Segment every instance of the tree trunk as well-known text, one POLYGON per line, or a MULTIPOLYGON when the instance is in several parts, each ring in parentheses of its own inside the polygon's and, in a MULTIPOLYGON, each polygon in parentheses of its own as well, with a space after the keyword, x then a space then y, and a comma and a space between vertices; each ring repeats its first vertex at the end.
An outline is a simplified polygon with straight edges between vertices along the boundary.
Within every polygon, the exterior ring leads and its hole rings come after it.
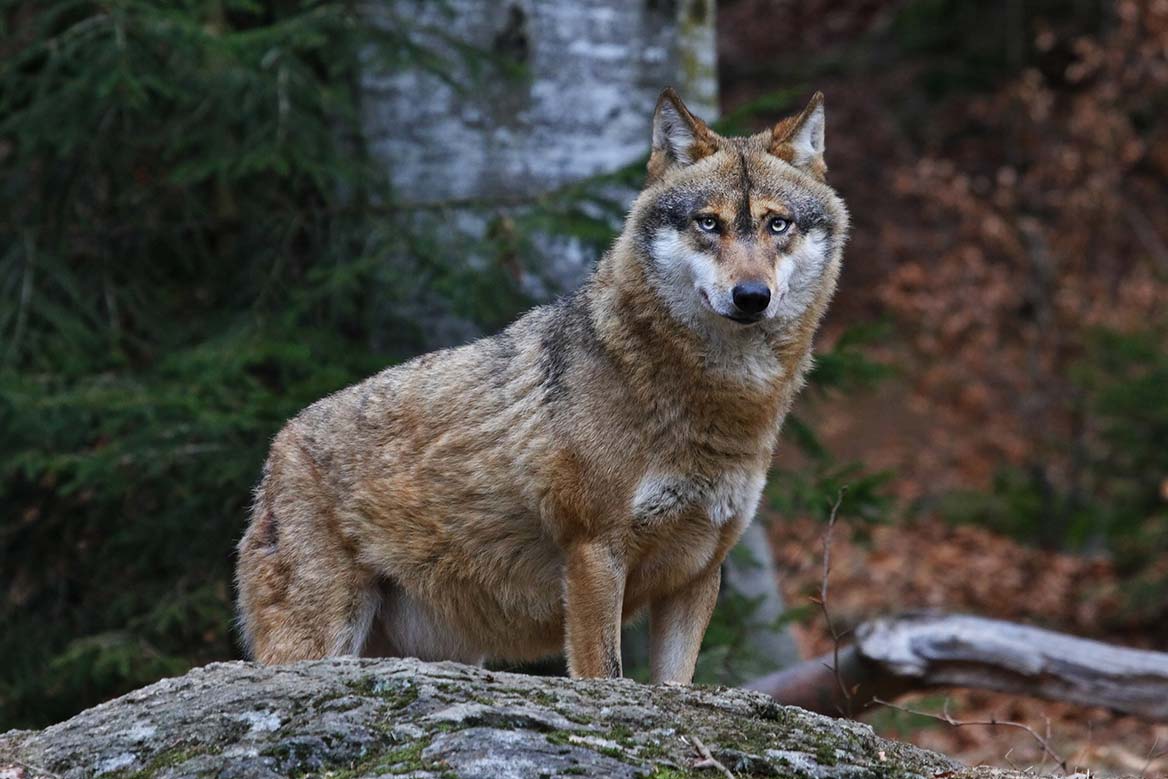
MULTIPOLYGON (((715 0, 505 0, 371 0, 361 6, 368 23, 405 36, 415 48, 433 54, 434 68, 385 66, 371 49, 360 82, 365 145, 388 172, 395 208, 415 219, 418 232, 435 238, 433 252, 460 267, 481 268, 501 261, 482 245, 488 236, 509 233, 554 192, 602 174, 612 174, 649 156, 652 111, 663 87, 673 85, 684 95, 688 105, 707 120, 717 117, 715 0)), ((594 182, 567 202, 542 213, 558 223, 550 229, 543 218, 514 235, 523 257, 504 261, 530 298, 541 301, 578 287, 603 250, 591 221, 607 222, 615 235, 637 189, 616 181, 594 182)), ((384 327, 375 327, 374 342, 381 348, 392 346, 394 321, 413 318, 426 322, 426 348, 446 347, 483 335, 463 313, 423 287, 396 304, 384 327)), ((430 272, 409 255, 389 259, 387 286, 400 288, 402 278, 426 278, 430 272)))
POLYGON ((374 154, 386 163, 399 196, 411 202, 475 200, 494 205, 517 196, 528 198, 597 174, 615 171, 647 155, 651 114, 660 91, 670 84, 679 89, 692 109, 709 119, 717 113, 714 0, 595 0, 586 3, 575 0, 446 0, 375 0, 364 5, 370 22, 408 34, 414 44, 445 55, 439 70, 386 71, 371 55, 363 81, 366 135, 374 154), (452 40, 486 53, 486 62, 472 56, 469 63, 452 40))
POLYGON ((778 584, 778 575, 770 542, 764 525, 757 520, 749 525, 735 549, 723 564, 723 585, 719 600, 723 602, 730 598, 741 598, 751 605, 740 632, 743 650, 730 658, 720 683, 738 685, 761 674, 797 664, 801 658, 793 637, 782 622, 785 606, 778 584))

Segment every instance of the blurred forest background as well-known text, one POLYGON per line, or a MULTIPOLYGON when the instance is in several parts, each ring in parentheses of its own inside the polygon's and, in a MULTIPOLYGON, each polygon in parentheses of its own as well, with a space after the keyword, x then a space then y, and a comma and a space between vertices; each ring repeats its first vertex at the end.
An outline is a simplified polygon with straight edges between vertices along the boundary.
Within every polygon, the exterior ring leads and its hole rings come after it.
MULTIPOLYGON (((404 120, 371 141, 369 102, 382 86, 440 83, 453 99, 505 101, 532 84, 522 4, 486 4, 487 44, 458 36, 460 0, 418 16, 384 0, 375 20, 353 2, 2 0, 0 29, 0 729, 43 725, 160 677, 240 653, 232 627, 232 555, 269 439, 287 418, 315 399, 415 353, 498 329, 526 308, 575 283, 587 265, 610 242, 643 169, 652 97, 630 114, 600 113, 604 101, 573 100, 580 121, 632 127, 640 152, 583 176, 565 160, 549 187, 513 202, 493 191, 476 200, 456 185, 425 201, 394 172, 394 140, 412 132, 404 120)), ((849 202, 855 225, 840 291, 819 342, 820 364, 784 435, 762 513, 790 608, 782 620, 808 657, 831 647, 809 595, 819 589, 822 523, 841 485, 849 485, 835 539, 832 616, 846 626, 881 613, 925 606, 1012 619, 1133 646, 1168 648, 1168 0, 721 0, 650 0, 646 12, 674 20, 660 35, 716 35, 716 88, 701 85, 714 66, 682 56, 696 107, 718 95, 722 131, 761 130, 821 88, 827 95, 829 178, 849 202)), ((955 714, 1050 723, 1053 742, 1084 766, 1144 773, 1165 770, 1168 729, 1076 707, 962 691, 951 696, 955 714)), ((868 717, 880 730, 977 762, 1038 762, 1033 743, 993 728, 956 728, 887 710, 868 717)), ((725 601, 708 636, 700 672, 708 682, 742 641, 735 627, 751 603, 725 601)))

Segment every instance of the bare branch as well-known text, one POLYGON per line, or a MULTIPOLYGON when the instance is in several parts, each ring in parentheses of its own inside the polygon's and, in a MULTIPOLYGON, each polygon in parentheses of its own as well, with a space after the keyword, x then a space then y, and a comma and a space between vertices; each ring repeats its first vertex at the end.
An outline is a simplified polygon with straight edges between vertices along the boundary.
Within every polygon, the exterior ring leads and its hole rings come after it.
POLYGON ((1161 752, 1157 752, 1157 748, 1159 744, 1159 737, 1157 734, 1149 750, 1145 762, 1141 770, 1139 775, 1141 779, 1146 776, 1148 770, 1154 760, 1168 754, 1168 748, 1161 752))
POLYGON ((1063 758, 1050 746, 1049 737, 1044 737, 1027 724, 1014 721, 993 718, 986 720, 960 720, 953 717, 948 710, 950 700, 946 699, 941 714, 933 713, 902 706, 880 699, 874 699, 875 703, 914 715, 928 718, 943 722, 955 728, 971 726, 984 726, 995 727, 1000 726, 1020 730, 1028 734, 1043 750, 1043 754, 1056 762, 1063 771, 1068 771, 1067 761, 1063 758))
POLYGON ((831 567, 831 551, 832 535, 842 501, 847 489, 846 485, 840 488, 830 512, 828 522, 823 534, 823 569, 818 603, 833 643, 831 670, 834 676, 844 703, 844 710, 840 713, 849 718, 853 716, 853 708, 852 695, 841 673, 840 654, 840 642, 844 635, 836 630, 828 608, 829 590, 829 582, 831 567))

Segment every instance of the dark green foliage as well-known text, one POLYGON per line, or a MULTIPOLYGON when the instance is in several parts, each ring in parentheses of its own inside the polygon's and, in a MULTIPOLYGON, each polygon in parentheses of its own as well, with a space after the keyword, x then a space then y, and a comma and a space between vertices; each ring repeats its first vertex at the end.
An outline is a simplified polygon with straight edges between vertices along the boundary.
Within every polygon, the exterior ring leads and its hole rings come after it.
MULTIPOLYGON (((891 474, 870 471, 859 462, 840 462, 823 444, 803 415, 797 411, 789 415, 784 424, 783 442, 780 446, 776 467, 771 473, 766 492, 768 504, 780 516, 814 515, 827 519, 836 496, 846 491, 840 510, 851 521, 872 522, 884 519, 891 503, 883 489, 891 474)), ((852 327, 842 335, 831 349, 820 351, 801 402, 804 409, 809 408, 826 395, 841 392, 856 394, 867 390, 892 372, 891 366, 871 360, 864 351, 865 346, 887 336, 888 327, 879 324, 852 327)))
MULTIPOLYGON (((524 282, 539 282, 537 233, 570 237, 599 254, 624 215, 623 193, 641 177, 642 165, 563 190, 506 213, 484 208, 480 228, 453 230, 449 209, 396 207, 382 171, 368 158, 360 140, 355 82, 359 52, 388 68, 425 68, 462 87, 494 64, 464 45, 457 64, 418 45, 405 29, 379 30, 357 19, 347 3, 231 0, 158 4, 125 0, 39 4, 0 0, 0 203, 0 592, 0 728, 42 725, 159 677, 239 653, 231 626, 233 550, 269 440, 286 419, 314 400, 438 342, 430 323, 455 320, 460 338, 500 328, 531 303, 524 282)), ((800 500, 820 506, 835 482, 803 485, 800 500)), ((842 370, 827 358, 821 376, 842 370)), ((810 433, 793 425, 808 447, 810 433)))
POLYGON ((770 91, 740 106, 717 120, 713 126, 716 131, 724 135, 744 135, 754 133, 774 122, 776 118, 792 114, 800 110, 802 106, 799 101, 806 98, 807 88, 801 87, 770 91))
POLYGON ((966 0, 912 0, 899 7, 892 21, 892 39, 898 51, 923 62, 917 85, 924 94, 935 99, 955 94, 996 88, 1005 79, 1025 66, 1037 66, 1063 77, 1061 71, 1069 60, 1067 51, 1039 51, 1035 43, 1038 27, 1061 30, 1069 35, 1098 30, 1106 14, 1105 3, 1079 0, 985 0, 981 2, 966 0))
POLYGON ((1168 468, 1168 364, 1164 334, 1150 332, 1127 335, 1111 332, 1096 333, 1089 347, 1088 356, 1077 369, 1077 381, 1088 399, 1088 413, 1092 419, 1097 446, 1095 460, 1098 485, 1092 492, 1112 506, 1101 526, 1130 532, 1137 530, 1146 516, 1166 512, 1162 492, 1168 468))
MULTIPOLYGON (((380 172, 366 158, 358 139, 353 81, 358 48, 385 56, 389 67, 438 67, 396 32, 371 30, 340 3, 195 2, 167 4, 115 2, 6 3, 0 14, 10 24, 0 62, 0 360, 0 512, 0 580, 5 597, 0 613, 0 728, 49 722, 122 691, 204 661, 233 656, 231 555, 269 439, 287 418, 308 403, 425 346, 425 334, 398 299, 462 292, 452 304, 470 326, 498 326, 527 303, 516 282, 523 256, 509 269, 487 263, 472 274, 448 261, 426 216, 394 211, 380 172)), ((492 257, 482 236, 461 243, 492 257)))
POLYGON ((534 229, 572 236, 597 251, 611 238, 624 206, 604 194, 621 176, 571 188, 509 215, 483 219, 484 230, 451 231, 451 214, 442 208, 408 211, 395 207, 382 171, 366 157, 359 138, 355 81, 358 50, 389 68, 426 68, 463 88, 492 63, 464 45, 457 63, 414 44, 406 29, 376 30, 340 3, 202 2, 167 4, 121 1, 112 3, 5 4, 0 15, 11 25, 0 65, 0 386, 0 511, 0 584, 0 727, 45 724, 115 694, 208 660, 233 657, 231 557, 269 439, 290 415, 314 400, 437 342, 427 323, 443 318, 457 320, 463 335, 498 329, 531 303, 519 281, 535 267, 534 229))

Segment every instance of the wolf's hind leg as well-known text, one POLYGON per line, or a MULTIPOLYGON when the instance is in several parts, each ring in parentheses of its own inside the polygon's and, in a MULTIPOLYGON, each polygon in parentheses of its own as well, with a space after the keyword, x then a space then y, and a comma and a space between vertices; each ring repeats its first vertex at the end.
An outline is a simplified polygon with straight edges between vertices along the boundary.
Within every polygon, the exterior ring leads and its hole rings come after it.
POLYGON ((246 645, 254 658, 268 665, 329 656, 361 654, 381 603, 376 578, 356 561, 352 545, 339 532, 329 496, 323 494, 313 469, 304 467, 302 449, 275 448, 257 498, 252 520, 239 546, 237 574, 239 620, 246 645))
POLYGON ((380 604, 380 597, 374 581, 357 567, 347 555, 331 555, 316 542, 312 554, 299 554, 298 550, 258 544, 252 528, 240 544, 239 587, 240 620, 245 640, 253 657, 263 663, 275 664, 340 655, 361 655, 380 604))

